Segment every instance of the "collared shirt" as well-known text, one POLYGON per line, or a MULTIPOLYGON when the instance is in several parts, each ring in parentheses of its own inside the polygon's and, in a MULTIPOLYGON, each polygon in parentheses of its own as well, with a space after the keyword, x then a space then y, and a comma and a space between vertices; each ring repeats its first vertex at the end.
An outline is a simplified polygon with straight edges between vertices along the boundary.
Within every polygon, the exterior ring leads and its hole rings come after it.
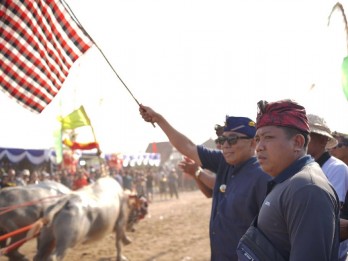
POLYGON ((210 225, 211 261, 234 261, 238 260, 236 250, 239 241, 241 237, 246 231, 259 210, 266 195, 267 183, 272 177, 263 172, 255 156, 240 165, 236 166, 229 165, 225 160, 221 151, 217 150, 210 150, 204 147, 198 146, 198 151, 203 168, 208 169, 217 174, 215 185, 213 192, 213 198, 210 225), (226 185, 226 189, 223 193, 220 189, 221 185, 226 185))
MULTIPOLYGON (((321 167, 324 173, 335 190, 338 196, 341 205, 343 205, 348 189, 348 168, 346 164, 342 161, 336 157, 332 156, 326 150, 316 161, 321 167)), ((348 248, 348 239, 340 243, 339 254, 339 260, 346 260, 347 256, 348 248)), ((344 218, 344 209, 342 206, 340 216, 344 218)))
POLYGON ((324 152, 316 161, 321 167, 324 173, 334 188, 338 196, 341 203, 345 202, 345 197, 347 193, 348 189, 348 168, 346 164, 342 161, 337 158, 330 155, 329 152, 324 152))
POLYGON ((287 260, 296 261, 308 261, 306 260, 326 261, 337 260, 339 241, 339 206, 335 192, 318 164, 309 156, 305 156, 295 162, 273 180, 276 184, 272 190, 267 196, 263 204, 258 217, 258 226, 279 251, 287 260))

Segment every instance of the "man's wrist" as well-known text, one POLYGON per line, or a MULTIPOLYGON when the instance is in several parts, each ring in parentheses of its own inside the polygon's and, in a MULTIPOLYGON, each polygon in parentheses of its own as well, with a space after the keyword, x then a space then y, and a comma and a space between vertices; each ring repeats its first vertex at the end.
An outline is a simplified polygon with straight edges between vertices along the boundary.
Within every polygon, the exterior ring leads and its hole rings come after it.
POLYGON ((201 173, 202 169, 201 167, 200 167, 199 166, 195 173, 196 180, 197 178, 198 180, 201 173))

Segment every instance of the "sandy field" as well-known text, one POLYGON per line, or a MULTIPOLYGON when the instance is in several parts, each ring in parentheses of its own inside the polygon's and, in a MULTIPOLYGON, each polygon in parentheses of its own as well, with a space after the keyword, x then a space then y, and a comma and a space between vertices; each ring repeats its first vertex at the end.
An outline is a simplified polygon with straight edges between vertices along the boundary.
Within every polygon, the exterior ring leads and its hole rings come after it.
MULTIPOLYGON (((123 247, 123 254, 127 257, 129 261, 210 261, 210 253, 208 229, 211 204, 211 199, 207 199, 199 190, 190 192, 181 192, 179 199, 167 199, 159 200, 157 194, 149 207, 149 215, 138 224, 134 233, 128 233, 129 237, 134 241, 131 244, 123 247)), ((100 241, 86 245, 80 245, 69 251, 65 259, 67 261, 115 261, 115 238, 112 233, 100 241)), ((30 241, 21 247, 21 252, 26 254, 31 260, 35 254, 35 241, 30 241)), ((0 257, 1 261, 9 260, 4 257, 0 257)))

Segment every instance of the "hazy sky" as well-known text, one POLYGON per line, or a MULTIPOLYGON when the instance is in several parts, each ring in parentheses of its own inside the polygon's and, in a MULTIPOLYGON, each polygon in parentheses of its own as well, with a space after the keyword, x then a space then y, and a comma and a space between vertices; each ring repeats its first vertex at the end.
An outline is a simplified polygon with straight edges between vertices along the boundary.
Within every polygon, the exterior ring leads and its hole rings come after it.
MULTIPOLYGON (((308 112, 323 116, 334 130, 348 133, 347 111, 348 103, 343 94, 340 83, 340 67, 343 57, 348 54, 342 16, 338 11, 334 13, 330 26, 327 26, 328 18, 335 1, 312 0, 236 1, 179 0, 173 1, 155 0, 67 0, 79 20, 99 46, 139 102, 151 107, 161 113, 177 128, 197 143, 202 143, 211 137, 215 138, 214 127, 216 123, 223 124, 226 115, 235 116, 245 116, 255 119, 257 102, 262 99, 270 101, 286 98, 296 99, 306 107, 308 112)), ((0 92, 0 118, 2 125, 0 147, 47 148, 54 146, 53 131, 59 128, 56 118, 59 114, 66 115, 83 104, 91 120, 103 152, 143 153, 150 142, 168 141, 159 128, 144 122, 139 114, 137 104, 111 70, 97 49, 93 47, 75 63, 61 91, 50 105, 39 115, 29 112, 0 92)), ((348 8, 347 0, 343 4, 348 8)))

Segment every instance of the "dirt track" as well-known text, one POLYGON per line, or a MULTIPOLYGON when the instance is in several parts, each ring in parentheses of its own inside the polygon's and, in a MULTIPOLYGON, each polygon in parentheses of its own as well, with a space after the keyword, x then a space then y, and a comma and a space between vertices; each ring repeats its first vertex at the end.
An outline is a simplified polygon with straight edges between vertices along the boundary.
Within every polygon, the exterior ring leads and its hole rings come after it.
MULTIPOLYGON (((133 241, 131 244, 123 248, 123 254, 131 261, 210 261, 210 253, 208 228, 211 204, 211 200, 206 198, 197 190, 192 192, 184 192, 180 194, 180 199, 155 200, 149 207, 149 215, 138 224, 136 232, 129 234, 133 241)), ((115 261, 115 244, 114 235, 111 234, 102 240, 88 245, 80 245, 69 251, 65 259, 67 261, 115 261)), ((35 253, 35 242, 31 241, 21 248, 21 252, 32 258, 35 253)), ((7 258, 1 257, 0 259, 5 261, 7 258)))

